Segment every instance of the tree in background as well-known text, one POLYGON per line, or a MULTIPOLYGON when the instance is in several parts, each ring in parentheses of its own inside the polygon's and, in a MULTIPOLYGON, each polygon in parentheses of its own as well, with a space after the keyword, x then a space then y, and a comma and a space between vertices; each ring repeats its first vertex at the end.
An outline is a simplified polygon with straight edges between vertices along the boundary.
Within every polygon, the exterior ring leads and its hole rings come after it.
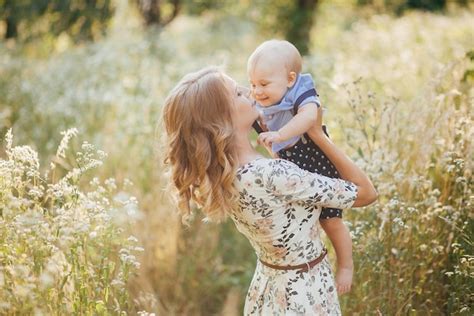
POLYGON ((43 0, 0 0, 0 20, 5 21, 6 29, 4 36, 7 39, 14 38, 21 41, 26 41, 33 38, 47 34, 57 36, 64 32, 68 34, 76 43, 85 40, 92 40, 104 34, 108 23, 113 14, 113 9, 111 4, 111 0, 77 0, 73 1, 65 0, 57 0, 53 1, 43 0))
MULTIPOLYGON (((113 0, 55 0, 51 1, 45 0, 0 0, 0 21, 4 20, 6 28, 4 35, 5 39, 15 39, 19 41, 27 41, 48 34, 55 36, 65 33, 69 35, 74 42, 96 39, 105 34, 109 22, 114 12, 113 0)), ((146 26, 164 26, 171 22, 180 12, 181 6, 180 0, 134 0, 146 26)), ((186 4, 191 6, 194 2, 187 0, 186 4)))
POLYGON ((258 1, 257 9, 259 13, 256 21, 259 26, 262 33, 274 36, 281 36, 294 44, 299 49, 300 53, 304 55, 309 52, 310 42, 310 31, 314 23, 319 0, 285 0, 267 1, 258 1))
MULTIPOLYGON (((310 31, 314 24, 318 6, 321 0, 258 0, 253 2, 246 0, 231 1, 205 0, 194 1, 190 0, 135 0, 130 3, 135 4, 141 16, 146 27, 154 26, 163 27, 168 24, 182 12, 193 15, 200 15, 208 11, 220 12, 252 19, 259 26, 260 32, 270 37, 281 37, 293 42, 303 55, 309 53, 310 43, 310 31)), ((114 12, 113 7, 114 0, 0 0, 0 20, 4 21, 6 28, 4 37, 23 41, 47 34, 55 36, 65 33, 69 35, 74 42, 96 39, 103 35, 114 12)), ((418 9, 434 11, 446 9, 449 0, 357 0, 358 6, 368 6, 383 11, 401 14, 408 9, 418 9)), ((449 2, 467 6, 469 0, 450 0, 449 2)))
POLYGON ((397 14, 402 14, 404 11, 412 9, 420 10, 433 11, 437 11, 444 10, 449 2, 453 4, 457 4, 462 6, 466 6, 468 4, 468 0, 402 0, 358 0, 357 4, 361 6, 371 6, 377 9, 393 12, 397 14))
POLYGON ((46 10, 49 2, 45 0, 31 1, 0 0, 0 20, 4 20, 6 25, 5 38, 7 39, 14 38, 18 38, 18 29, 19 25, 24 21, 29 21, 34 20, 43 15, 46 10))
POLYGON ((184 11, 188 14, 195 15, 200 15, 207 11, 219 11, 227 14, 241 16, 247 19, 253 20, 257 25, 261 33, 271 37, 281 37, 286 39, 295 44, 302 54, 307 54, 310 46, 310 31, 314 23, 319 0, 268 0, 246 1, 247 0, 233 1, 199 0, 200 1, 183 0, 184 11))
POLYGON ((309 50, 310 36, 310 31, 314 23, 314 18, 316 14, 316 7, 319 0, 299 0, 294 3, 291 11, 285 11, 282 13, 288 12, 289 16, 288 17, 289 24, 285 30, 285 38, 293 43, 299 49, 302 54, 307 54, 309 50))
POLYGON ((136 0, 138 7, 140 13, 143 18, 144 22, 146 26, 164 26, 170 23, 179 13, 181 8, 181 4, 179 0, 164 1, 158 0, 136 0))

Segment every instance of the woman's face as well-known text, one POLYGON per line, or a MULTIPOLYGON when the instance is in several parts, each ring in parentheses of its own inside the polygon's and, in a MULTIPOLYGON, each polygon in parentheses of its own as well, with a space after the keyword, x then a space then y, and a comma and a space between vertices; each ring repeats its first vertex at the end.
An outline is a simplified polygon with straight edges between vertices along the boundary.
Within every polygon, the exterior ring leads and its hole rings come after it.
POLYGON ((255 101, 250 97, 251 91, 247 88, 239 85, 231 78, 225 75, 227 87, 229 91, 231 96, 231 100, 233 101, 232 118, 235 129, 242 129, 249 130, 255 120, 259 117, 259 113, 255 105, 255 101))

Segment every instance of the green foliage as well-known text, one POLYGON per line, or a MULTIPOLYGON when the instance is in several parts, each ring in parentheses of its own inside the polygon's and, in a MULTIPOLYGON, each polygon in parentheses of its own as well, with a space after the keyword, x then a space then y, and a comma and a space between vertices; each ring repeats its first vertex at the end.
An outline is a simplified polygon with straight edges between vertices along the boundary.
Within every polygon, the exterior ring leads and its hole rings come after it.
MULTIPOLYGON (((415 12, 396 18, 385 14, 362 19, 342 9, 322 2, 317 21, 323 26, 314 34, 312 54, 305 57, 304 70, 313 73, 323 103, 328 109, 325 120, 333 139, 354 157, 376 183, 380 198, 377 205, 361 210, 348 210, 345 217, 354 236, 355 280, 351 294, 342 297, 343 313, 362 316, 378 310, 384 314, 469 314, 472 301, 472 262, 472 110, 472 79, 462 79, 474 65, 465 56, 472 48, 472 12, 463 11, 447 16, 415 12)), ((55 158, 58 131, 77 125, 84 138, 108 153, 107 163, 93 172, 97 178, 131 178, 140 207, 123 218, 133 220, 131 229, 145 249, 137 276, 130 274, 128 294, 133 303, 121 308, 131 314, 143 309, 165 315, 181 314, 206 315, 219 313, 226 307, 240 313, 255 263, 255 253, 230 221, 219 227, 197 221, 190 230, 183 228, 163 190, 168 181, 160 166, 162 149, 152 150, 162 131, 159 122, 160 108, 167 93, 184 74, 210 64, 225 64, 228 72, 244 85, 247 81, 245 67, 247 57, 259 42, 255 26, 233 16, 210 14, 197 18, 183 16, 163 30, 143 33, 136 29, 124 30, 97 43, 72 48, 44 59, 31 59, 0 44, 0 135, 13 128, 17 142, 29 144, 39 155, 38 161, 55 161, 57 173, 78 166, 74 158, 55 158), (238 303, 228 307, 232 290, 240 295, 238 303)), ((97 285, 87 270, 76 269, 76 285, 84 281, 85 289, 77 293, 78 305, 100 314, 105 309, 114 315, 104 297, 87 300, 89 289, 97 285)), ((108 255, 117 259, 118 241, 127 244, 122 237, 110 238, 101 233, 96 236, 105 246, 87 242, 88 252, 95 260, 104 257, 101 249, 115 249, 108 255)), ((75 192, 104 194, 114 206, 116 191, 110 195, 82 178, 75 192)), ((18 256, 12 267, 44 262, 18 256)), ((20 234, 0 227, 0 236, 20 234)), ((123 284, 114 282, 114 290, 125 291, 123 284)), ((89 231, 80 232, 77 236, 85 236, 96 227, 92 223, 89 231)), ((111 264, 94 261, 95 269, 111 264)), ((98 288, 113 283, 106 277, 98 288)), ((56 302, 54 297, 40 296, 46 301, 56 302)), ((68 258, 82 262, 72 252, 68 258)), ((76 197, 72 191, 65 202, 76 197)), ((24 233, 25 240, 36 234, 24 233)))
POLYGON ((302 55, 306 55, 309 51, 310 43, 309 35, 315 18, 318 0, 302 1, 292 1, 288 0, 268 1, 265 0, 257 2, 256 8, 258 14, 255 20, 259 27, 260 31, 263 34, 274 37, 281 37, 293 43, 299 50, 302 55))
POLYGON ((230 3, 229 3, 225 1, 205 0, 194 1, 190 0, 185 0, 183 1, 183 5, 185 12, 186 13, 192 15, 200 15, 210 10, 224 10, 230 6, 230 3))
POLYGON ((154 0, 136 0, 137 6, 139 11, 146 26, 155 26, 162 27, 168 24, 177 16, 180 10, 181 5, 179 0, 166 1, 154 0))
POLYGON ((5 35, 6 38, 16 38, 21 41, 27 41, 38 37, 53 36, 55 37, 63 33, 67 34, 76 42, 95 39, 104 35, 109 20, 112 16, 113 11, 110 0, 74 1, 57 0, 53 1, 47 1, 43 0, 37 1, 24 0, 20 1, 4 0, 0 2, 0 20, 5 20, 7 28, 5 35))
MULTIPOLYGON (((436 11, 440 11, 446 9, 448 2, 447 0, 385 0, 381 1, 373 0, 357 0, 357 4, 361 6, 370 6, 379 9, 387 10, 395 13, 400 14, 407 10, 417 10, 436 11)), ((450 3, 465 6, 468 4, 468 0, 453 0, 455 1, 449 1, 450 3)))
POLYGON ((474 50, 472 50, 466 53, 466 57, 470 60, 471 64, 471 65, 465 72, 462 80, 465 82, 472 83, 474 83, 474 50))

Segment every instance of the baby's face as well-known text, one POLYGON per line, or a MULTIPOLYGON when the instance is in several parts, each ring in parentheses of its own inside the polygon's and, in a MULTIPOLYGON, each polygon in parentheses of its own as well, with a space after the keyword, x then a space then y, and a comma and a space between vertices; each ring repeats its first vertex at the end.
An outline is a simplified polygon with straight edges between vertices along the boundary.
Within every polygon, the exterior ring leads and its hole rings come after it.
POLYGON ((278 65, 264 60, 253 67, 248 71, 251 88, 251 92, 253 97, 261 106, 266 107, 279 103, 282 99, 287 90, 293 84, 289 80, 289 76, 285 68, 282 63, 278 65))

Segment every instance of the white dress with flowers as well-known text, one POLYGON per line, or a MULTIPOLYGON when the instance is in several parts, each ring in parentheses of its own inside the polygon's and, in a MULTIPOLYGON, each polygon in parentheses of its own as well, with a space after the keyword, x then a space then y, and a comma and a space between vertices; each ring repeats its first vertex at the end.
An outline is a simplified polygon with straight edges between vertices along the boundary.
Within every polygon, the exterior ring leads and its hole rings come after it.
MULTIPOLYGON (((259 259, 268 263, 282 266, 304 264, 320 256, 324 246, 320 238, 319 216, 322 207, 347 208, 352 205, 357 195, 357 190, 355 184, 339 179, 334 179, 302 170, 291 162, 280 159, 259 158, 240 167, 237 172, 236 185, 240 195, 239 206, 231 215, 238 230, 248 238, 259 259)), ((247 295, 244 310, 244 315, 340 315, 341 313, 330 265, 327 258, 306 272, 295 270, 277 270, 264 266, 259 260, 247 295)))

